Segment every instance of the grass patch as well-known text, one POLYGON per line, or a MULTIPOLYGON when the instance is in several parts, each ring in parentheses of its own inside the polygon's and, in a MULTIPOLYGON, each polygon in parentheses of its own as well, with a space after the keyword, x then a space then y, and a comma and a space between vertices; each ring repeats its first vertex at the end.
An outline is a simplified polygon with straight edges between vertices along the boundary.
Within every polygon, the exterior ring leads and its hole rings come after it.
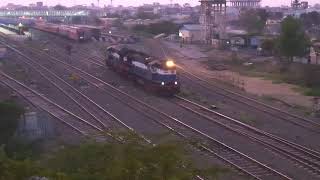
MULTIPOLYGON (((119 141, 111 141, 97 142, 93 139, 82 142, 84 143, 71 145, 58 143, 50 152, 39 152, 37 157, 33 159, 25 158, 16 158, 10 157, 0 146, 0 157, 1 179, 28 179, 32 176, 46 177, 48 179, 65 179, 63 180, 88 179, 94 180, 103 179, 112 179, 116 180, 127 179, 150 179, 154 180, 169 179, 192 179, 199 174, 206 179, 218 179, 222 175, 230 171, 224 167, 208 165, 204 167, 198 167, 196 159, 193 155, 189 143, 182 141, 178 141, 170 140, 153 145, 153 143, 147 143, 141 137, 131 132, 129 133, 112 133, 112 136, 119 141)), ((100 138, 105 134, 99 133, 100 138)), ((110 136, 105 135, 107 139, 110 136)), ((17 152, 23 154, 25 152, 17 152)), ((109 134, 112 132, 105 132, 109 134)))
POLYGON ((307 96, 316 96, 320 97, 320 87, 310 87, 312 88, 300 86, 299 87, 291 88, 295 91, 303 94, 307 96))
POLYGON ((163 21, 161 22, 155 23, 148 25, 138 25, 134 26, 132 30, 136 32, 142 32, 155 35, 163 33, 168 34, 173 34, 179 31, 180 27, 180 25, 173 23, 169 21, 163 21))
POLYGON ((198 102, 208 105, 209 103, 206 98, 205 98, 198 94, 188 89, 181 89, 180 93, 179 94, 180 96, 191 99, 198 102))
MULTIPOLYGON (((277 84, 286 83, 296 85, 303 89, 298 92, 307 96, 320 96, 320 80, 318 76, 320 72, 320 67, 313 65, 309 64, 293 63, 288 62, 279 60, 259 62, 254 62, 252 65, 246 66, 243 64, 249 61, 246 59, 242 59, 236 56, 232 57, 229 57, 229 61, 222 62, 227 65, 231 71, 237 72, 241 75, 252 77, 258 77, 267 80, 271 80, 273 84, 277 84)), ((210 69, 214 69, 216 62, 208 61, 204 63, 206 63, 210 69)))
POLYGON ((266 95, 262 95, 262 99, 270 102, 275 101, 277 101, 277 99, 271 96, 266 95))
POLYGON ((239 120, 245 123, 252 123, 256 122, 256 118, 247 113, 243 112, 241 112, 239 116, 239 120))
POLYGON ((305 92, 304 93, 305 95, 310 96, 316 96, 320 97, 320 87, 315 87, 313 88, 307 88, 305 92))
POLYGON ((309 116, 311 116, 313 112, 313 110, 303 106, 299 105, 293 105, 292 107, 295 109, 300 111, 304 113, 304 115, 309 116))

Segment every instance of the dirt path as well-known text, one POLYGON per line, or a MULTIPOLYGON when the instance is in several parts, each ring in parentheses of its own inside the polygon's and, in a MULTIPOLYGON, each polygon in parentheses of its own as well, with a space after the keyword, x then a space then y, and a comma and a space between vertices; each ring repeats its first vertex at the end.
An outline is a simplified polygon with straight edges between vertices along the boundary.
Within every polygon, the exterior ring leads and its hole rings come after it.
POLYGON ((236 72, 233 72, 229 70, 219 71, 209 70, 209 68, 204 65, 203 61, 207 61, 208 59, 214 61, 218 59, 223 60, 231 54, 227 52, 223 52, 216 50, 211 51, 206 53, 208 57, 206 59, 202 52, 198 53, 192 53, 195 51, 199 51, 199 48, 191 45, 180 48, 178 44, 166 43, 167 47, 174 50, 179 57, 184 57, 182 62, 183 66, 191 68, 198 73, 201 74, 209 79, 212 78, 217 78, 232 85, 237 86, 245 90, 246 92, 254 94, 259 96, 263 96, 269 99, 277 99, 286 103, 292 106, 302 106, 308 108, 312 108, 313 104, 312 97, 305 96, 298 92, 294 90, 299 87, 294 85, 284 83, 278 84, 273 83, 271 80, 267 80, 262 78, 254 77, 243 76, 236 72), (188 54, 192 54, 189 57, 188 54), (193 49, 192 51, 189 49, 193 49))

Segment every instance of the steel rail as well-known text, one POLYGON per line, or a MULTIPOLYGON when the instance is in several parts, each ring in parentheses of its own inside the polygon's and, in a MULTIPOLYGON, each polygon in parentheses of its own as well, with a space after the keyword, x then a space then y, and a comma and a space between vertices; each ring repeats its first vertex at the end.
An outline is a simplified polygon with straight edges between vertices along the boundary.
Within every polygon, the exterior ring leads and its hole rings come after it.
POLYGON ((103 130, 78 116, 55 103, 41 94, 18 81, 1 71, 0 72, 0 76, 1 82, 16 92, 34 106, 40 108, 71 128, 83 135, 88 137, 89 133, 84 131, 88 129, 87 126, 98 132, 103 132, 103 130), (52 107, 56 108, 60 111, 56 111, 52 110, 52 107), (87 127, 85 128, 80 124, 85 124, 87 127), (73 118, 69 118, 65 115, 69 115, 73 118), (72 119, 77 119, 80 121, 75 121, 72 119), (68 121, 65 120, 67 119, 68 121))
MULTIPOLYGON (((43 70, 48 73, 61 82, 66 85, 74 91, 79 92, 78 90, 74 88, 68 83, 59 77, 53 72, 47 68, 36 62, 29 57, 24 54, 20 51, 13 47, 1 41, 0 42, 1 43, 5 45, 12 50, 17 53, 21 56, 25 58, 31 62, 23 61, 25 63, 31 68, 38 73, 49 82, 51 83, 64 94, 69 98, 78 106, 88 114, 104 128, 108 127, 97 117, 97 116, 92 113, 85 107, 79 102, 80 98, 76 98, 72 97, 72 95, 65 90, 50 78, 49 79, 48 74, 45 73, 40 70, 43 70), (38 66, 41 68, 35 68, 38 66), (37 65, 35 67, 33 64, 37 65)), ((86 98, 86 96, 80 93, 79 93, 82 97, 86 98)), ((91 101, 91 103, 95 103, 93 102, 91 101)))
POLYGON ((185 109, 201 117, 219 125, 227 129, 253 139, 258 142, 297 162, 301 164, 305 167, 320 175, 320 153, 314 150, 310 149, 276 136, 253 127, 227 116, 217 112, 180 96, 176 96, 176 98, 182 101, 187 103, 188 105, 183 104, 176 102, 179 105, 185 109), (227 120, 227 122, 222 122, 192 108, 191 109, 189 105, 192 105, 200 109, 210 113, 227 120))
MULTIPOLYGON (((320 123, 318 123, 300 116, 288 112, 281 109, 259 101, 257 100, 238 93, 228 89, 221 87, 210 82, 192 73, 187 71, 183 68, 179 66, 177 67, 183 71, 183 73, 190 75, 188 76, 184 76, 188 79, 191 80, 196 83, 205 88, 212 91, 213 89, 207 86, 200 83, 200 82, 204 82, 208 85, 216 88, 220 90, 221 91, 229 93, 229 95, 225 94, 224 93, 215 91, 215 93, 227 98, 228 98, 240 103, 256 109, 265 113, 281 119, 284 120, 288 121, 298 126, 306 128, 314 132, 320 133, 319 126, 320 128, 320 123), (292 119, 289 119, 284 117, 280 115, 277 115, 272 112, 268 111, 268 110, 272 110, 271 109, 279 113, 281 113, 290 117, 300 120, 300 123, 292 119), (258 106, 253 105, 247 102, 253 102, 266 108, 270 109, 266 110, 256 107, 258 106), (246 102, 240 100, 237 98, 242 98, 248 101, 246 102), (195 81, 190 77, 192 77, 198 80, 199 81, 195 81), (230 94, 236 96, 231 98, 230 94), (301 124, 301 122, 305 123, 307 124, 301 124), (308 127, 311 125, 313 127, 308 127)), ((164 50, 164 47, 162 43, 157 42, 161 49, 165 57, 167 57, 167 55, 164 50)))
MULTIPOLYGON (((235 161, 234 157, 236 156, 244 159, 248 162, 255 165, 256 168, 260 168, 260 171, 265 171, 260 175, 270 175, 269 173, 275 174, 283 179, 290 179, 290 178, 271 168, 242 153, 228 146, 223 143, 218 141, 212 137, 198 130, 167 114, 160 111, 153 107, 134 97, 119 89, 114 87, 110 84, 105 82, 102 80, 79 68, 75 67, 56 58, 52 56, 48 55, 53 59, 65 65, 65 66, 75 70, 83 74, 87 77, 84 77, 89 83, 90 81, 94 84, 101 84, 106 86, 116 91, 145 106, 162 115, 167 117, 172 121, 187 128, 195 133, 200 135, 219 145, 220 149, 223 147, 224 148, 229 152, 229 155, 226 153, 223 155, 230 156, 230 152, 233 153, 233 156, 226 158, 215 152, 219 151, 217 149, 213 150, 201 144, 199 147, 213 154, 226 162, 236 168, 248 175, 257 179, 262 179, 248 171, 242 167, 241 167, 231 161, 235 161), (90 79, 92 80, 88 80, 88 76, 90 79), (93 78, 95 82, 92 81, 93 78)), ((176 134, 177 133, 170 125, 166 125, 167 128, 172 131, 174 130, 176 134)), ((180 135, 186 136, 179 132, 178 132, 180 135)), ((100 85, 97 87, 101 88, 100 85)), ((48 53, 42 52, 46 54, 48 53)))
MULTIPOLYGON (((260 143, 272 148, 276 151, 287 157, 296 161, 303 165, 309 169, 319 174, 320 153, 316 151, 297 144, 284 139, 263 131, 251 126, 234 119, 222 114, 215 111, 213 111, 207 108, 196 103, 186 99, 179 96, 175 96, 178 98, 193 104, 207 111, 212 112, 220 117, 226 118, 232 122, 236 123, 239 126, 241 126, 247 129, 259 134, 261 137, 261 135, 271 139, 278 142, 274 142, 277 143, 281 143, 280 145, 284 145, 290 147, 288 148, 292 148, 294 152, 290 152, 289 150, 283 150, 279 147, 270 143, 270 142, 267 143, 260 140, 260 143), (315 158, 317 160, 312 160, 311 158, 315 158), (303 157, 305 156, 310 156, 308 157, 303 157), (300 154, 301 156, 298 155, 300 154)), ((223 126, 225 126, 225 125, 207 116, 202 116, 223 126)), ((198 112, 194 112, 193 110, 183 106, 184 105, 178 104, 188 110, 192 111, 194 113, 199 114, 198 112)), ((251 137, 249 138, 256 139, 254 140, 259 141, 259 139, 249 134, 245 134, 247 135, 251 137)), ((228 127, 229 128, 234 131, 235 129, 236 128, 228 127)), ((243 134, 244 136, 244 132, 237 132, 243 134)), ((103 66, 102 64, 98 64, 96 65, 103 66)), ((95 62, 91 62, 95 64, 97 63, 95 62)))
POLYGON ((230 99, 258 110, 275 117, 282 119, 282 120, 291 122, 291 123, 317 133, 320 133, 320 124, 311 120, 302 117, 285 111, 267 104, 254 99, 240 94, 224 88, 219 87, 185 70, 181 70, 188 75, 183 76, 192 81, 206 89, 211 90, 212 90, 212 88, 207 86, 212 86, 222 91, 229 93, 229 95, 226 94, 221 92, 215 91, 214 93, 218 94, 222 96, 230 99), (270 112, 270 110, 277 111, 275 112, 281 113, 290 117, 295 119, 290 119, 282 116, 279 113, 278 115, 273 112, 270 112), (259 107, 249 103, 252 102, 262 106, 263 107, 269 109, 263 109, 259 107), (190 77, 192 77, 200 81, 202 81, 200 82, 195 81, 190 77), (237 98, 241 98, 246 100, 246 102, 242 100, 241 100, 237 98), (207 84, 207 85, 202 84, 200 83, 203 82, 207 84), (301 121, 299 121, 293 120, 297 119, 301 121), (234 94, 234 97, 230 96, 234 94))
MULTIPOLYGON (((3 44, 5 45, 9 48, 13 50, 13 51, 26 58, 37 65, 44 69, 48 72, 53 75, 62 82, 68 86, 74 91, 81 95, 83 97, 90 102, 95 106, 97 106, 101 111, 105 113, 118 123, 120 124, 132 132, 136 134, 142 138, 142 139, 148 143, 151 143, 152 141, 144 136, 135 131, 134 129, 118 118, 110 112, 105 109, 91 99, 87 96, 78 90, 58 76, 53 72, 47 68, 40 64, 34 61, 30 58, 17 49, 7 44, 3 44)), ((6 42, 0 41, 0 43, 4 43, 6 42)), ((80 102, 79 105, 81 105, 80 102)), ((42 53, 44 52, 39 52, 42 53)), ((45 76, 43 73, 42 74, 45 76)), ((34 50, 36 50, 35 48, 34 50)), ((37 51, 39 51, 38 49, 37 51)), ((35 70, 37 70, 36 68, 35 70)))

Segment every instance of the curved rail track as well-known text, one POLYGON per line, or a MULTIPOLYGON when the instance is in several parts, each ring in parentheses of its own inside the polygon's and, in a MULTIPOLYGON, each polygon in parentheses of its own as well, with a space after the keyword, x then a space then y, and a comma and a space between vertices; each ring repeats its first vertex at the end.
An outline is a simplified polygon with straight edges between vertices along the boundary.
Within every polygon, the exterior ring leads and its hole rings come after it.
MULTIPOLYGON (((99 89, 103 90, 110 95, 115 98, 148 117, 152 120, 166 128, 174 133, 179 136, 188 139, 194 136, 200 137, 201 139, 205 139, 206 145, 197 142, 196 146, 201 149, 214 155, 240 171, 256 179, 290 179, 289 177, 269 167, 223 143, 219 141, 197 129, 196 129, 172 116, 159 110, 152 106, 136 98, 89 73, 79 68, 75 67, 48 54, 44 52, 37 50, 39 54, 40 53, 46 54, 51 59, 64 65, 66 69, 77 73, 80 77, 84 79, 92 85, 99 89)), ((103 65, 97 62, 96 61, 96 65, 103 65)))

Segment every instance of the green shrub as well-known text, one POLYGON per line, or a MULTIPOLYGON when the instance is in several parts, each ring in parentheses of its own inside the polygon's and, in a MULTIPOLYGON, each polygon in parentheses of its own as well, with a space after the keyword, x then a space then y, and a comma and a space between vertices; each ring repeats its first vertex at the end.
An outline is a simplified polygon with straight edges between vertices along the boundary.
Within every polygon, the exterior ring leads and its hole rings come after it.
POLYGON ((18 126, 18 121, 20 117, 24 112, 24 109, 15 103, 13 102, 11 102, 7 101, 9 102, 0 102, 0 144, 6 144, 8 141, 14 134, 18 126))
POLYGON ((180 26, 176 24, 169 21, 162 21, 162 22, 150 24, 151 25, 137 25, 133 27, 133 30, 137 32, 142 32, 149 33, 155 35, 163 33, 168 34, 178 33, 180 26))

